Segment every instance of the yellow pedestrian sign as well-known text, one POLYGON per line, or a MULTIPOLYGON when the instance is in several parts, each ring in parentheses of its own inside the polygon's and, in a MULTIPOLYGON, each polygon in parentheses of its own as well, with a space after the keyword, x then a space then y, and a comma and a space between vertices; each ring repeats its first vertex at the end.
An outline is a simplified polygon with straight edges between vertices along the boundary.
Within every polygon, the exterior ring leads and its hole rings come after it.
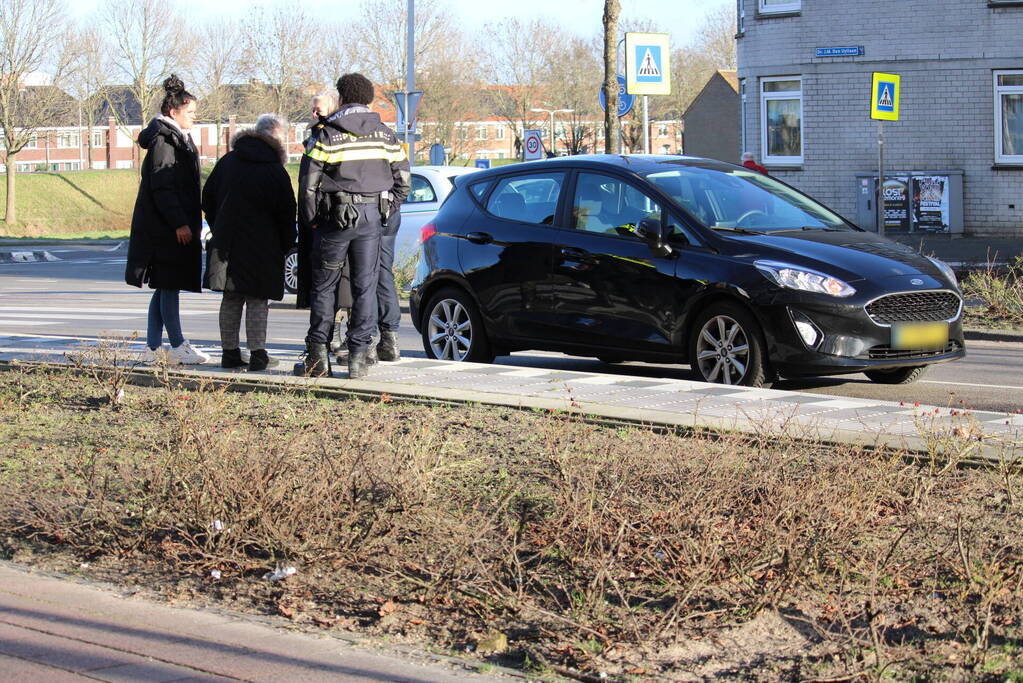
POLYGON ((628 32, 625 38, 626 64, 626 93, 634 95, 665 95, 671 93, 670 78, 670 47, 668 34, 660 34, 628 32))
POLYGON ((895 121, 899 120, 900 81, 900 75, 874 72, 872 80, 871 99, 871 118, 881 120, 895 121))

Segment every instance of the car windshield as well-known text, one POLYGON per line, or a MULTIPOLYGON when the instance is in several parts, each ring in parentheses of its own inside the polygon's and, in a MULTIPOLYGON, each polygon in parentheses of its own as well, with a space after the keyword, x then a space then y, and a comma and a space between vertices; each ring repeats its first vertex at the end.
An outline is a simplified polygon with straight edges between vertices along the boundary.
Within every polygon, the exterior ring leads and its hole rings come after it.
POLYGON ((774 232, 788 230, 852 230, 848 223, 835 213, 769 176, 747 169, 715 169, 681 165, 671 170, 660 170, 644 176, 706 226, 713 229, 761 232, 774 232))

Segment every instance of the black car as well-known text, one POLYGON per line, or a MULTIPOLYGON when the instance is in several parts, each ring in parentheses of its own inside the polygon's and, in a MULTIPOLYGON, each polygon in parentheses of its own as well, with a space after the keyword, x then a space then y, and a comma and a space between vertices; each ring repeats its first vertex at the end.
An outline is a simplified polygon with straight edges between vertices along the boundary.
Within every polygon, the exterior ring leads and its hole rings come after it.
POLYGON ((858 227, 782 181, 739 166, 692 157, 596 155, 524 163, 476 173, 461 180, 433 221, 422 229, 420 259, 411 297, 411 316, 430 358, 484 362, 516 350, 545 349, 615 361, 689 363, 698 380, 764 387, 776 378, 863 372, 877 383, 904 383, 916 380, 929 364, 963 358, 962 299, 954 273, 946 264, 858 227))

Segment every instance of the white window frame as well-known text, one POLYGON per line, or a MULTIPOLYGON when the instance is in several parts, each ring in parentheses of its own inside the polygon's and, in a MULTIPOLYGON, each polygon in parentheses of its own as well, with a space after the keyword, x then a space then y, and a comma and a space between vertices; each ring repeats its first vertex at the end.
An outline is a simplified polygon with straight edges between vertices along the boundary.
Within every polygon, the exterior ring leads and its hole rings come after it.
POLYGON ((804 110, 802 92, 802 76, 783 76, 761 77, 760 82, 760 122, 761 144, 761 157, 763 165, 788 166, 797 166, 803 164, 805 153, 805 141, 804 110), (791 99, 798 99, 800 104, 800 156, 770 156, 767 135, 767 104, 769 100, 788 100, 791 99), (801 87, 798 91, 766 92, 764 87, 767 83, 780 81, 797 81, 801 87))
POLYGON ((737 0, 737 15, 736 19, 737 33, 740 36, 744 35, 745 27, 745 4, 746 0, 737 0))
POLYGON ((486 125, 478 125, 476 132, 476 141, 487 141, 489 138, 488 130, 486 125))
POLYGON ((505 140, 505 127, 502 125, 498 125, 495 130, 495 140, 505 140))
POLYGON ((999 76, 1008 75, 1023 75, 1023 69, 993 71, 994 117, 995 147, 995 162, 1000 163, 1018 165, 1023 165, 1023 154, 1007 155, 1003 153, 1003 138, 1002 134, 1003 116, 1001 96, 1007 94, 1023 94, 1023 85, 1017 86, 1003 86, 998 83, 999 76))
POLYGON ((90 133, 91 137, 92 147, 95 149, 101 148, 105 146, 105 142, 103 132, 105 131, 93 131, 90 133))
POLYGON ((81 147, 81 141, 80 134, 75 131, 61 131, 56 134, 56 147, 59 149, 73 149, 81 147), (66 144, 70 142, 74 144, 66 144))
POLYGON ((748 151, 747 128, 747 114, 748 116, 747 101, 746 78, 739 79, 740 102, 740 155, 748 151))
POLYGON ((801 11, 801 0, 792 0, 788 2, 777 4, 767 4, 767 0, 758 0, 758 14, 773 14, 797 12, 801 11))

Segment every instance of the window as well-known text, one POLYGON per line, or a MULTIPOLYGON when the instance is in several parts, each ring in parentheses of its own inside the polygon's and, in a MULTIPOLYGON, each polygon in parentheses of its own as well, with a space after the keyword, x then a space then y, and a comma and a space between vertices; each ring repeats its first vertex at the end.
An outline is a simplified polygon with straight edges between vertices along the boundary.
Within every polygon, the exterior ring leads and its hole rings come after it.
POLYGON ((105 146, 105 136, 103 131, 93 131, 91 134, 91 143, 93 148, 100 148, 105 146))
POLYGON ((801 133, 802 107, 801 86, 801 78, 797 77, 762 78, 761 118, 762 158, 766 164, 789 165, 801 164, 803 160, 801 133))
POLYGON ((420 175, 414 174, 411 177, 411 189, 405 203, 419 203, 432 202, 436 201, 436 194, 432 186, 427 179, 420 175))
POLYGON ((518 175, 505 178, 500 181, 489 197, 486 208, 493 215, 511 220, 536 224, 553 224, 557 205, 564 179, 564 174, 559 172, 527 175, 518 175))
POLYGON ((769 14, 798 12, 801 8, 801 4, 800 0, 758 0, 758 11, 763 14, 769 14))
POLYGON ((740 153, 745 153, 748 149, 747 143, 746 126, 747 107, 746 96, 746 79, 739 79, 740 105, 740 153))
POLYGON ((479 126, 477 129, 476 139, 482 141, 488 140, 488 132, 486 126, 479 126))
POLYGON ((573 225, 575 229, 615 236, 632 237, 639 222, 648 217, 660 218, 661 207, 646 195, 623 181, 607 176, 589 173, 579 173, 572 210, 573 225))
POLYGON ((1023 70, 994 72, 995 116, 996 162, 1002 163, 1023 164, 1023 70))
POLYGON ((38 137, 36 133, 33 133, 26 144, 24 149, 38 149, 38 137))
POLYGON ((506 135, 505 131, 505 127, 499 125, 495 131, 495 139, 500 140, 504 140, 506 135))
POLYGON ((745 0, 737 0, 737 19, 736 17, 737 34, 741 37, 744 33, 745 5, 745 0))
POLYGON ((57 141, 56 146, 59 148, 76 148, 80 146, 79 142, 80 138, 78 132, 59 132, 57 135, 57 141))
POLYGON ((669 134, 668 125, 659 125, 658 130, 657 137, 667 137, 669 134))

